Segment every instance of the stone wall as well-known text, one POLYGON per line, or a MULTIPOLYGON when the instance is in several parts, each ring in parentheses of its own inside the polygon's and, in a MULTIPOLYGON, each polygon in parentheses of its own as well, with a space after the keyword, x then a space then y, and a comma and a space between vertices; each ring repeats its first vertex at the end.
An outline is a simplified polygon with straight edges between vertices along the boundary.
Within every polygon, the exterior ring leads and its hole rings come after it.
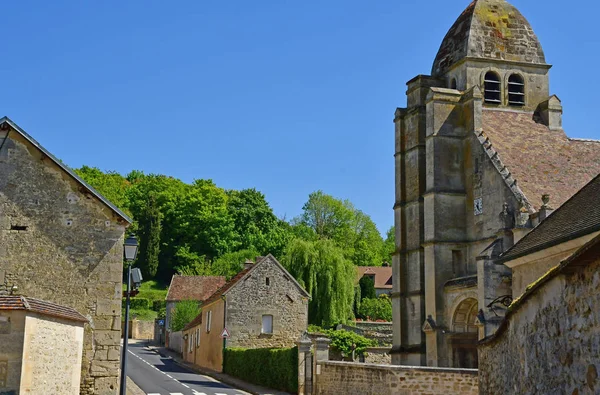
POLYGON ((25 311, 6 311, 0 311, 0 394, 9 393, 13 390, 15 394, 19 391, 22 366, 23 343, 25 334, 25 311))
POLYGON ((168 348, 173 351, 178 352, 176 353, 182 354, 183 348, 183 334, 182 330, 177 332, 171 332, 169 338, 169 343, 168 348))
POLYGON ((391 356, 391 347, 374 347, 372 348, 367 348, 365 351, 364 362, 368 364, 389 365, 392 363, 391 356))
POLYGON ((277 266, 268 256, 255 267, 247 278, 237 283, 226 295, 226 302, 227 314, 226 321, 232 337, 227 340, 227 347, 256 348, 287 347, 294 347, 297 340, 307 328, 308 316, 307 312, 308 300, 304 297, 288 275, 277 266), (273 334, 261 334, 263 315, 273 315, 273 334))
POLYGON ((335 394, 362 394, 366 395, 401 394, 441 394, 446 395, 450 394, 473 395, 478 394, 478 386, 477 369, 460 369, 394 366, 390 366, 329 361, 317 363, 316 386, 316 393, 320 395, 335 394))
POLYGON ((495 336, 482 342, 479 347, 480 386, 484 393, 497 394, 553 393, 572 394, 598 394, 600 390, 600 381, 598 377, 600 370, 600 306, 600 258, 596 255, 595 262, 570 274, 561 274, 539 282, 518 303, 518 307, 511 310, 505 322, 495 336))
POLYGON ((67 321, 46 316, 42 317, 34 315, 27 315, 25 322, 25 333, 23 353, 23 364, 21 380, 21 393, 27 393, 36 394, 49 393, 78 395, 80 388, 80 378, 83 343, 83 323, 67 321))
POLYGON ((13 286, 18 289, 17 293, 71 307, 89 319, 90 323, 85 328, 82 363, 81 394, 115 394, 118 388, 119 346, 121 317, 123 237, 127 223, 112 210, 92 195, 78 182, 19 134, 12 130, 0 151, 0 254, 2 269, 0 276, 0 294, 10 294, 13 286))

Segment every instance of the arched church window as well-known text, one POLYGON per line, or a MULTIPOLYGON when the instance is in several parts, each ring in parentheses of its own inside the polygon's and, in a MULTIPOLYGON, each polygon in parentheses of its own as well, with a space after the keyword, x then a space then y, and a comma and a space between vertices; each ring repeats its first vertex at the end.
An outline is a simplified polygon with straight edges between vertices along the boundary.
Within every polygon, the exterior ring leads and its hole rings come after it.
POLYGON ((525 104, 524 81, 523 77, 518 74, 513 74, 509 76, 508 85, 508 101, 509 105, 518 106, 522 106, 525 104))
POLYGON ((486 103, 497 104, 501 104, 501 87, 500 78, 498 74, 494 72, 490 71, 485 74, 484 81, 484 98, 486 103))
POLYGON ((457 89, 457 82, 456 78, 452 78, 450 86, 451 89, 457 89))

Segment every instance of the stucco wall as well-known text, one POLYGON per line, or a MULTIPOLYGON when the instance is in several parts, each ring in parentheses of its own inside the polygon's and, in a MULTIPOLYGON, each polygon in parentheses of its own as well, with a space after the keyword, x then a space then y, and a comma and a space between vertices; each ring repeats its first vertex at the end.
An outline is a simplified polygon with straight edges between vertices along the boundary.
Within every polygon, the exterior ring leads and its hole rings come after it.
POLYGON ((597 394, 600 390, 600 382, 598 378, 600 371, 600 319, 600 258, 575 274, 557 276, 543 285, 533 293, 510 315, 506 330, 499 332, 496 338, 479 346, 480 387, 484 393, 497 394, 522 394, 529 393, 552 394, 597 394))
POLYGON ((458 369, 376 365, 342 362, 330 362, 320 362, 317 367, 316 382, 317 394, 323 395, 352 394, 374 395, 413 394, 441 394, 446 395, 451 394, 474 395, 479 393, 478 388, 477 370, 471 369, 458 369))
POLYGON ((45 300, 74 308, 91 321, 85 328, 81 386, 81 394, 116 394, 118 383, 123 241, 125 225, 110 209, 80 187, 78 183, 13 131, 0 153, 0 253, 2 272, 0 276, 0 294, 8 294, 13 285, 17 286, 20 294, 45 300))
POLYGON ((289 278, 269 258, 265 258, 250 274, 246 279, 239 282, 227 293, 227 326, 232 336, 227 342, 227 347, 258 348, 281 347, 294 347, 296 342, 307 327, 307 300, 289 278), (263 315, 273 315, 273 333, 268 335, 261 333, 263 315), (269 285, 267 285, 267 278, 269 278, 269 285))
POLYGON ((12 391, 18 392, 19 388, 21 375, 22 361, 23 344, 25 333, 25 311, 6 311, 0 311, 0 393, 12 391))
POLYGON ((20 389, 21 393, 43 393, 70 394, 75 395, 79 394, 84 329, 81 323, 71 322, 44 316, 28 315, 25 321, 25 334, 23 354, 23 363, 20 389))
MULTIPOLYGON (((191 334, 196 328, 200 327, 200 348, 194 351, 195 364, 204 367, 217 371, 222 371, 223 351, 223 340, 220 336, 224 327, 224 303, 221 299, 209 305, 202 307, 203 321, 198 327, 190 328, 192 330, 185 332, 191 334), (207 317, 209 310, 212 314, 210 331, 207 331, 207 317)), ((186 350, 183 351, 185 355, 186 350)))

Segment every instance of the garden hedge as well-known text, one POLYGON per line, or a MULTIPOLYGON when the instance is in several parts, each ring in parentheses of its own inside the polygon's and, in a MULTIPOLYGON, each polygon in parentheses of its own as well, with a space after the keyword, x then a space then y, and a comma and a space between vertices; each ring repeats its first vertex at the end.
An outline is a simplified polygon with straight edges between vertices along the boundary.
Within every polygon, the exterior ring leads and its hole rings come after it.
POLYGON ((223 365, 224 373, 237 377, 245 381, 270 388, 284 391, 292 393, 297 393, 298 389, 298 352, 297 347, 291 348, 250 349, 230 348, 225 349, 223 365))
MULTIPOLYGON (((130 297, 130 307, 131 309, 144 310, 149 310, 150 308, 150 303, 149 299, 145 298, 132 297, 131 299, 130 297)), ((124 298, 122 302, 122 307, 125 308, 126 304, 126 299, 124 298)))

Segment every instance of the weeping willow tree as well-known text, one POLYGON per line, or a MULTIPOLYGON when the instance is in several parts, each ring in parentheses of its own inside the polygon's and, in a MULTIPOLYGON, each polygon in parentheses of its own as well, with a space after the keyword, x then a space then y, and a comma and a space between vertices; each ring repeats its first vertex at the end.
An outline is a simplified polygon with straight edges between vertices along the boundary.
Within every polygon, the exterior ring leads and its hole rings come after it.
POLYGON ((329 327, 338 323, 344 323, 353 318, 353 309, 355 289, 354 284, 356 274, 354 265, 344 257, 343 251, 337 247, 329 240, 323 239, 315 241, 307 241, 299 239, 295 239, 288 244, 284 261, 289 271, 306 290, 312 296, 309 305, 309 323, 325 327, 329 327))

